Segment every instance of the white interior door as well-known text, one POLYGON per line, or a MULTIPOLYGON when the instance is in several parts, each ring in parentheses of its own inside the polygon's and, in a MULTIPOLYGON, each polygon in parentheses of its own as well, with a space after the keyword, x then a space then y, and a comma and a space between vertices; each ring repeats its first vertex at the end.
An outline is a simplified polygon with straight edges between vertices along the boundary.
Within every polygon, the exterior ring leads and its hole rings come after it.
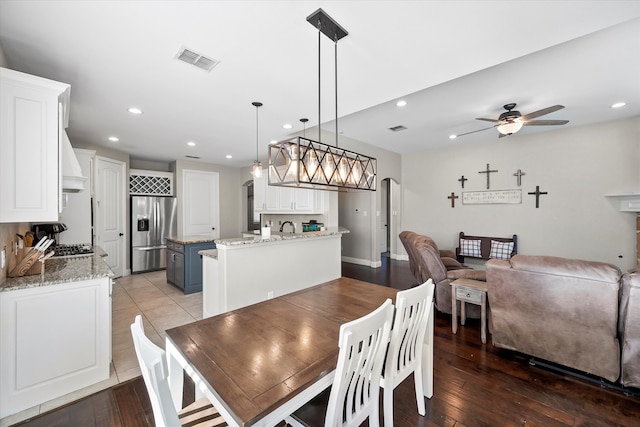
POLYGON ((96 242, 108 255, 106 261, 117 278, 125 274, 126 259, 126 247, 125 243, 126 219, 125 181, 126 167, 125 163, 120 161, 97 156, 96 163, 95 204, 96 238, 96 242))
POLYGON ((183 233, 186 235, 200 235, 204 234, 216 239, 220 237, 219 214, 219 173, 213 172, 190 170, 184 170, 183 173, 183 233))

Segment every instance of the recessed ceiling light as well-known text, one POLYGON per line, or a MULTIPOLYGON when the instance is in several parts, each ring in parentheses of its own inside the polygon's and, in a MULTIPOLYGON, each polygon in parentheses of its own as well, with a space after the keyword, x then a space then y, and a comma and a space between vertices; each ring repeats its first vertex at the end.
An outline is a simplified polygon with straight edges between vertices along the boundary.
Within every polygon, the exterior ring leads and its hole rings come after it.
POLYGON ((611 105, 611 108, 620 108, 626 106, 626 102, 618 102, 611 105))
POLYGON ((127 111, 133 114, 139 115, 144 113, 143 112, 141 109, 140 109, 136 107, 129 107, 127 111))
POLYGON ((283 127, 285 129, 292 129, 293 126, 290 124, 284 124, 283 127))
POLYGON ((109 141, 114 142, 118 142, 119 140, 119 138, 114 136, 112 136, 108 138, 109 141))
POLYGON ((270 143, 274 144, 278 142, 277 140, 271 140, 270 143))
POLYGON ((407 105, 407 102, 405 100, 401 100, 396 103, 396 106, 401 107, 403 107, 407 105))
POLYGON ((192 141, 188 141, 190 142, 187 142, 187 145, 191 147, 197 146, 196 145, 196 143, 192 141))
POLYGON ((227 155, 225 156, 227 159, 231 159, 232 157, 232 155, 227 155))
POLYGON ((449 139, 456 139, 457 137, 457 135, 453 134, 449 136, 449 139))

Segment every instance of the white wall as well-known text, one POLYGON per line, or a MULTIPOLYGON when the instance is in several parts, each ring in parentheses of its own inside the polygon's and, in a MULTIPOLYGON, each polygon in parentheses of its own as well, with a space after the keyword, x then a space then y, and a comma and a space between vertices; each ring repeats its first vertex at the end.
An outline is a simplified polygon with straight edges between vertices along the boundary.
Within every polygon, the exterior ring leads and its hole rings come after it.
POLYGON ((403 212, 402 228, 431 236, 442 249, 454 249, 457 245, 457 238, 460 231, 473 235, 500 236, 518 235, 518 252, 524 254, 557 256, 610 262, 625 270, 636 264, 636 214, 617 211, 617 204, 603 196, 610 193, 640 191, 640 117, 588 126, 561 129, 534 135, 521 134, 499 140, 493 136, 484 143, 469 145, 456 144, 449 148, 402 155, 403 212), (460 175, 468 178, 464 191, 486 190, 485 174, 478 174, 488 163, 500 172, 491 174, 491 190, 517 189, 516 178, 512 174, 520 169, 527 174, 522 177, 522 203, 515 205, 462 205, 460 197, 453 209, 447 196, 453 191, 461 197, 460 175), (535 197, 526 193, 535 191, 536 185, 550 194, 540 196, 540 209, 535 209, 535 197))

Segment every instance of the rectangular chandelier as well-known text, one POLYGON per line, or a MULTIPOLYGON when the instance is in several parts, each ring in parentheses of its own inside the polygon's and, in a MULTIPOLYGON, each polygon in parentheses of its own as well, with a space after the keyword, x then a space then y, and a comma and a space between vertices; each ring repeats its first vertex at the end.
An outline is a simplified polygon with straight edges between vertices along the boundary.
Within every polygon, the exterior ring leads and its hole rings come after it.
POLYGON ((269 185, 339 191, 360 190, 376 191, 376 181, 377 159, 302 137, 296 137, 291 139, 269 145, 269 185))

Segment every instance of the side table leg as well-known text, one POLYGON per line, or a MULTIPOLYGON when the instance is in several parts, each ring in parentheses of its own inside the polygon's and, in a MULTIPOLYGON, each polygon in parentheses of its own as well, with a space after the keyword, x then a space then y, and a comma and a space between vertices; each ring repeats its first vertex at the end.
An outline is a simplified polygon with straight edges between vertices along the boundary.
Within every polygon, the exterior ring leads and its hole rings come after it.
POLYGON ((460 303, 461 310, 460 319, 460 324, 464 326, 466 321, 465 302, 466 301, 461 300, 460 303))
POLYGON ((483 344, 486 344, 486 327, 487 323, 486 318, 486 292, 483 292, 481 298, 481 339, 483 344))
POLYGON ((452 310, 451 308, 452 315, 452 333, 455 334, 457 333, 457 311, 456 290, 456 286, 452 284, 451 289, 452 310))

